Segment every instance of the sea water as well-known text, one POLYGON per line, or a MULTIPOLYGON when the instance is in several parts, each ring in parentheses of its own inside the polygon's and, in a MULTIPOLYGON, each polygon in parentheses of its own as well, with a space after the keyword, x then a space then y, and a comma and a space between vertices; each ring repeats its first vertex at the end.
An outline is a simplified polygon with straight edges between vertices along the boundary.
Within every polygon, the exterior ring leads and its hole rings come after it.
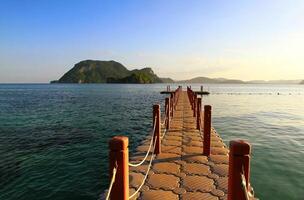
MULTIPOLYGON (((96 200, 99 196, 108 186, 108 140, 115 135, 125 135, 129 137, 130 147, 130 152, 134 151, 138 144, 150 133, 152 121, 152 105, 160 103, 163 109, 165 95, 158 93, 166 88, 166 84, 138 85, 132 84, 0 84, 0 199, 7 200, 62 199, 81 199, 96 200)), ((251 183, 254 188, 256 196, 262 199, 304 199, 304 86, 298 85, 272 85, 206 84, 203 89, 210 91, 211 95, 203 97, 203 104, 212 104, 212 111, 213 125, 221 136, 227 145, 234 139, 246 139, 252 144, 251 177, 251 183)), ((191 87, 198 91, 201 85, 195 84, 191 87)))

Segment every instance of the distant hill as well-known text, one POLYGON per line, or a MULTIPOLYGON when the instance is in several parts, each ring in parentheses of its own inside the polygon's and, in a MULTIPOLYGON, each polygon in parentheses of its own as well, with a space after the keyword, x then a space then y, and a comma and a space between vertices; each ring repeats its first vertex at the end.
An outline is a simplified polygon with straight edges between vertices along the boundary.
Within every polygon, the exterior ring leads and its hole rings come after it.
POLYGON ((165 83, 175 83, 175 81, 173 79, 169 78, 161 78, 162 82, 165 83))
POLYGON ((245 83, 244 81, 232 79, 216 78, 200 77, 195 77, 197 78, 193 78, 188 80, 176 81, 179 83, 245 83))
POLYGON ((163 81, 155 74, 151 68, 146 68, 133 70, 129 70, 121 64, 115 61, 106 61, 90 60, 86 60, 75 64, 73 68, 67 72, 57 81, 51 81, 51 83, 162 83, 163 81))
POLYGON ((197 77, 187 80, 175 81, 179 83, 208 83, 227 84, 300 84, 298 83, 304 84, 304 80, 303 79, 302 83, 301 80, 272 80, 268 81, 262 80, 244 81, 235 79, 215 78, 201 77, 197 77))

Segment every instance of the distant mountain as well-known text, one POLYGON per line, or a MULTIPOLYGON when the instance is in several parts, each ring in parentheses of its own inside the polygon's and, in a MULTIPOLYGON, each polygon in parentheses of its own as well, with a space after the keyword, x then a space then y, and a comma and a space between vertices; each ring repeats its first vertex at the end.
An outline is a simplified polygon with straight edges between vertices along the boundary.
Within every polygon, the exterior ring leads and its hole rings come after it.
POLYGON ((147 68, 132 70, 131 71, 121 64, 115 61, 106 61, 90 60, 86 60, 75 64, 73 68, 67 72, 57 81, 51 81, 51 83, 162 83, 163 81, 155 74, 151 68, 147 68))
POLYGON ((165 83, 174 83, 175 81, 173 79, 169 78, 161 78, 162 82, 165 83))
POLYGON ((193 78, 188 80, 176 81, 179 83, 239 83, 237 84, 241 83, 245 83, 244 81, 232 79, 218 78, 199 77, 195 77, 197 78, 193 78))
POLYGON ((302 83, 301 80, 269 80, 271 81, 259 80, 245 81, 234 79, 216 78, 201 77, 197 77, 187 80, 175 81, 179 83, 208 83, 227 84, 300 84, 298 83, 304 84, 304 80, 303 79, 302 83))

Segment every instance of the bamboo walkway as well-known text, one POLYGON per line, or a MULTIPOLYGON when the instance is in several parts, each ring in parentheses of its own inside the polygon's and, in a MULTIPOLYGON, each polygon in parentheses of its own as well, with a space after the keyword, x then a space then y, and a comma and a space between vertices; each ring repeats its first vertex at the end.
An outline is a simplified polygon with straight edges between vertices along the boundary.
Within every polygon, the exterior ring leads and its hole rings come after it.
MULTIPOLYGON (((145 181, 143 186, 140 190, 132 199, 157 200, 178 200, 176 199, 189 200, 201 199, 210 200, 218 200, 227 199, 228 185, 228 150, 222 140, 213 128, 211 130, 211 156, 203 156, 203 136, 196 128, 196 120, 193 114, 187 93, 184 90, 180 95, 174 115, 171 121, 170 128, 162 140, 161 145, 161 154, 157 155, 153 161, 152 166, 145 181)), ((151 155, 148 158, 141 166, 135 167, 130 167, 129 181, 130 187, 130 195, 132 195, 141 184, 149 167, 149 162, 151 155)), ((137 149, 136 153, 130 156, 130 161, 135 162, 141 161, 149 148, 150 138, 147 138, 137 149)))

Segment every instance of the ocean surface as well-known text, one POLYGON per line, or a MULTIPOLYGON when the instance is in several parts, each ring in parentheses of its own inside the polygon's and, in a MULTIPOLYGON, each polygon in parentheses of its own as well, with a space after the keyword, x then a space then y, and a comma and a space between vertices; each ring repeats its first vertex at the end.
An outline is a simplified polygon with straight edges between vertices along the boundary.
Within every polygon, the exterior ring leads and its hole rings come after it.
MULTIPOLYGON (((108 186, 108 141, 112 136, 119 135, 129 136, 130 144, 130 151, 134 150, 139 143, 151 131, 152 111, 152 105, 158 103, 163 105, 165 96, 158 93, 166 88, 165 84, 142 85, 98 84, 62 84, 0 84, 0 200, 34 200, 38 199, 59 200, 96 200, 99 196, 108 186)), ((213 113, 213 125, 228 145, 230 140, 241 138, 250 141, 253 147, 251 167, 251 182, 257 197, 267 200, 292 199, 304 200, 304 85, 246 85, 208 84, 203 87, 212 93, 208 96, 204 96, 203 103, 212 105, 213 113)), ((199 89, 200 85, 193 84, 192 88, 199 89)))

